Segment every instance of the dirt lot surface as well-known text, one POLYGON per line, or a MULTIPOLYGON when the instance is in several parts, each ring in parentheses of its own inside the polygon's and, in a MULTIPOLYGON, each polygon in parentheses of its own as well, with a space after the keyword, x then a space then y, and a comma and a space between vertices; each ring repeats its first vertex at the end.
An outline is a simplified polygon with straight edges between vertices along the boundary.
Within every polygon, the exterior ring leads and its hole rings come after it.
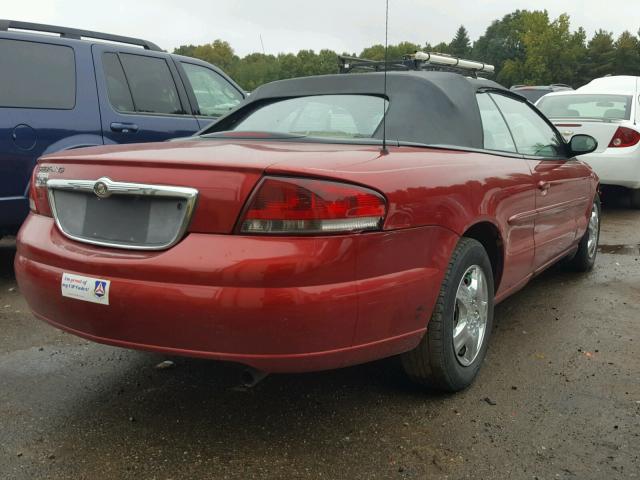
POLYGON ((193 359, 173 358, 174 368, 155 369, 166 357, 94 344, 63 333, 32 318, 15 284, 12 270, 13 242, 0 241, 0 479, 250 479, 254 478, 401 479, 640 479, 640 211, 609 207, 604 210, 601 250, 595 271, 583 276, 554 267, 496 308, 496 325, 487 359, 474 386, 454 396, 435 395, 412 387, 401 377, 393 360, 325 373, 269 376, 251 391, 237 391, 239 369, 233 366, 193 359))

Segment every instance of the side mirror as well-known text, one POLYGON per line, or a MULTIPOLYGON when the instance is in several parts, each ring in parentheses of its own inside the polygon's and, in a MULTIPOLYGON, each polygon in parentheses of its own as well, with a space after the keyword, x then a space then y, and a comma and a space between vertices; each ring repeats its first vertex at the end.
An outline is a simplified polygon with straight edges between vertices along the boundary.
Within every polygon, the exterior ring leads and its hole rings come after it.
POLYGON ((572 137, 569 143, 570 148, 572 156, 582 155, 586 154, 591 153, 596 150, 598 144, 595 138, 589 135, 581 134, 577 134, 572 137))

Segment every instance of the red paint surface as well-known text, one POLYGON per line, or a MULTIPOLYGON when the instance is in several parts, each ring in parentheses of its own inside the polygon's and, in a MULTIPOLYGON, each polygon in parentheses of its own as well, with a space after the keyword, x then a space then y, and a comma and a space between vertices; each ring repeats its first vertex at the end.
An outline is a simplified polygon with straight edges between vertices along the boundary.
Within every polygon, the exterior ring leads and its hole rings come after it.
POLYGON ((483 221, 499 231, 503 268, 496 296, 500 300, 523 285, 538 270, 575 247, 585 230, 597 180, 581 162, 538 161, 480 153, 392 146, 388 155, 381 156, 377 147, 237 140, 213 140, 209 142, 181 142, 77 150, 43 158, 40 164, 64 166, 64 172, 50 174, 50 178, 96 179, 108 175, 112 180, 195 187, 201 192, 188 235, 171 249, 160 252, 141 252, 94 247, 67 239, 59 233, 50 216, 30 215, 20 232, 15 267, 20 288, 36 315, 75 334, 114 345, 241 362, 266 371, 304 371, 340 367, 400 353, 414 347, 424 333, 453 248, 467 229, 483 221), (275 237, 243 236, 232 233, 249 195, 264 174, 322 178, 361 185, 382 193, 388 201, 383 232, 317 237, 275 237), (112 280, 109 307, 62 297, 59 290, 62 271, 112 280), (540 182, 549 182, 549 189, 538 188, 540 182))

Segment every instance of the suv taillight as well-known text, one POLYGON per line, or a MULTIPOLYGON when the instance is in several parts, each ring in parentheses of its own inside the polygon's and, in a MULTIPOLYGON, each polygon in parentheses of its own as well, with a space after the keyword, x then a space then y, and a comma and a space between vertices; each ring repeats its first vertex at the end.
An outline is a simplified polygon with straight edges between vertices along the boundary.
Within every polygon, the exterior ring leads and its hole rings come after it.
POLYGON ((640 141, 640 133, 630 128, 620 126, 616 131, 608 147, 618 148, 634 146, 640 141))
POLYGON ((48 216, 52 216, 48 200, 46 182, 46 176, 39 174, 39 166, 36 165, 33 171, 29 188, 29 205, 31 212, 48 216))
POLYGON ((288 234, 292 235, 307 234, 353 233, 380 229, 386 212, 386 203, 384 197, 377 192, 363 187, 336 182, 312 179, 267 177, 261 181, 250 201, 240 224, 240 232, 254 234, 288 234))

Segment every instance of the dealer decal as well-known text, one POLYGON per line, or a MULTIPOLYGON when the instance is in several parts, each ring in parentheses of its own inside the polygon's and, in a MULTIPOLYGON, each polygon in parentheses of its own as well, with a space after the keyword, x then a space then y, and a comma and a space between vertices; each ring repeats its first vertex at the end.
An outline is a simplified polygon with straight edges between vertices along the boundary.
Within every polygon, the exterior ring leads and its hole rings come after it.
POLYGON ((63 273, 61 283, 61 290, 62 296, 76 299, 105 305, 109 305, 109 299, 110 281, 96 278, 67 273, 63 273))

